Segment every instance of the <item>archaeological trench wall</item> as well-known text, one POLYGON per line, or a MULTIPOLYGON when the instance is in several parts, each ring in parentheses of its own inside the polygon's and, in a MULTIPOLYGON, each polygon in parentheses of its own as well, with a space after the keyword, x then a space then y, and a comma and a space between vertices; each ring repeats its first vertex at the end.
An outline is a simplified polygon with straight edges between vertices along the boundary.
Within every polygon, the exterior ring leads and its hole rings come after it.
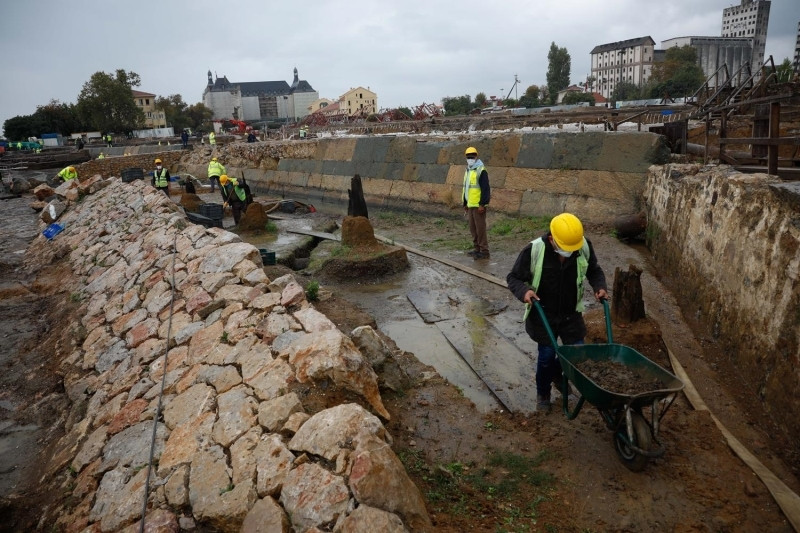
MULTIPOLYGON (((292 199, 318 206, 327 203, 347 205, 351 177, 360 174, 368 206, 415 210, 419 212, 446 212, 461 205, 461 190, 464 172, 464 150, 474 145, 489 172, 492 189, 491 209, 511 215, 550 216, 565 211, 582 213, 587 222, 608 222, 620 215, 639 211, 646 172, 650 165, 669 162, 669 152, 662 137, 649 133, 555 132, 452 136, 448 138, 425 136, 376 136, 319 139, 278 143, 234 143, 217 149, 229 175, 246 178, 254 192, 263 196, 292 199)), ((210 148, 195 149, 192 154, 183 158, 177 170, 205 178, 210 148)))
POLYGON ((671 284, 671 290, 689 307, 688 314, 695 316, 750 381, 749 393, 762 399, 776 420, 796 436, 800 432, 800 318, 800 184, 783 182, 762 174, 741 174, 726 166, 705 168, 693 165, 668 165, 650 168, 645 192, 650 246, 660 272, 678 282, 671 284))

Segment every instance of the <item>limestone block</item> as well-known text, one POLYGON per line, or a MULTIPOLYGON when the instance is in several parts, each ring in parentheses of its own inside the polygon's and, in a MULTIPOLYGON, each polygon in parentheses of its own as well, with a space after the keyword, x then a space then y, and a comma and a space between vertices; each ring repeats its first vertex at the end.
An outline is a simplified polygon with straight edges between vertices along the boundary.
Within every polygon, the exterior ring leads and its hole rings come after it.
POLYGON ((296 457, 289 450, 278 435, 274 434, 263 435, 253 452, 256 468, 256 489, 260 497, 277 496, 280 492, 285 479, 296 457))
POLYGON ((290 525, 288 517, 279 504, 272 497, 267 497, 257 501, 249 511, 243 522, 241 531, 244 533, 289 533, 290 529, 290 525))
POLYGON ((286 478, 280 496, 280 500, 289 516, 295 529, 299 531, 305 531, 310 528, 330 522, 336 517, 344 514, 347 510, 350 494, 342 478, 334 475, 316 464, 312 463, 307 463, 299 466, 290 471, 286 478))
POLYGON ((302 404, 298 396, 294 392, 277 397, 271 400, 260 402, 258 409, 258 423, 270 432, 275 432, 279 430, 287 420, 289 416, 295 413, 304 411, 302 404))

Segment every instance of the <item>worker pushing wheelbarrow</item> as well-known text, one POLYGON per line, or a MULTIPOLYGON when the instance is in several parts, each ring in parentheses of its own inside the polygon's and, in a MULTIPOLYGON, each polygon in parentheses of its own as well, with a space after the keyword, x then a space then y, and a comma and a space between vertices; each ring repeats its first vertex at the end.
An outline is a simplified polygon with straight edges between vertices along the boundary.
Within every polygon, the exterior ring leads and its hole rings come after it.
POLYGON ((613 439, 618 456, 625 466, 633 471, 642 471, 650 458, 663 456, 665 450, 658 440, 660 422, 684 385, 682 381, 671 373, 632 348, 613 342, 607 299, 603 299, 608 344, 569 345, 559 346, 541 307, 537 301, 534 305, 550 336, 562 368, 562 377, 559 389, 561 393, 563 411, 569 420, 576 418, 586 400, 597 408, 607 425, 614 433, 613 439), (626 390, 610 390, 604 381, 597 382, 580 369, 589 367, 590 363, 597 363, 614 372, 614 365, 619 365, 617 372, 634 381, 629 383, 615 379, 609 381, 615 389, 621 386, 626 390), (569 405, 570 382, 580 395, 573 409, 569 405))

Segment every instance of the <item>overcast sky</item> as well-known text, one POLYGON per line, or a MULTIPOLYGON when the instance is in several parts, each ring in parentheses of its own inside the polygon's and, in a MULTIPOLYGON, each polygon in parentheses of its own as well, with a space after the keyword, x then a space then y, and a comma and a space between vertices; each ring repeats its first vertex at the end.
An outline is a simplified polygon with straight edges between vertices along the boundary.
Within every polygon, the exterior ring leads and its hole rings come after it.
MULTIPOLYGON (((136 72, 141 78, 140 90, 162 96, 180 94, 189 105, 201 101, 209 70, 234 82, 284 80, 291 83, 295 66, 321 97, 335 99, 352 87, 365 86, 378 93, 378 108, 411 107, 424 103, 440 103, 445 96, 509 93, 517 74, 519 96, 530 85, 546 84, 547 55, 551 41, 568 49, 572 59, 571 82, 580 82, 590 73, 590 51, 595 45, 649 35, 660 45, 661 40, 688 35, 721 35, 722 9, 738 3, 730 0, 508 0, 501 2, 466 0, 313 0, 275 1, 147 0, 120 2, 113 0, 40 0, 3 2, 0 11, 0 69, 0 127, 10 117, 29 114, 52 99, 74 104, 84 83, 97 71, 112 73, 117 69, 136 72)), ((766 51, 778 64, 786 57, 793 58, 800 12, 799 0, 772 0, 766 51)))

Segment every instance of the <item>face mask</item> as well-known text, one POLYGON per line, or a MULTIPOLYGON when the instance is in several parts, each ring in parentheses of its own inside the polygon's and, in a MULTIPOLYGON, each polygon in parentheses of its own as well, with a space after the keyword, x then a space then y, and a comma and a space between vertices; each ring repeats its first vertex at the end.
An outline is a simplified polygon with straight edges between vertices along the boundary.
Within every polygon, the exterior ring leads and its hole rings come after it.
POLYGON ((572 252, 562 250, 558 249, 555 249, 556 253, 565 258, 569 258, 572 254, 572 252))
POLYGON ((160 165, 158 165, 156 166, 157 170, 161 170, 162 168, 162 166, 160 165))
POLYGON ((478 159, 467 159, 467 165, 470 169, 471 168, 476 165, 477 160, 478 159))

